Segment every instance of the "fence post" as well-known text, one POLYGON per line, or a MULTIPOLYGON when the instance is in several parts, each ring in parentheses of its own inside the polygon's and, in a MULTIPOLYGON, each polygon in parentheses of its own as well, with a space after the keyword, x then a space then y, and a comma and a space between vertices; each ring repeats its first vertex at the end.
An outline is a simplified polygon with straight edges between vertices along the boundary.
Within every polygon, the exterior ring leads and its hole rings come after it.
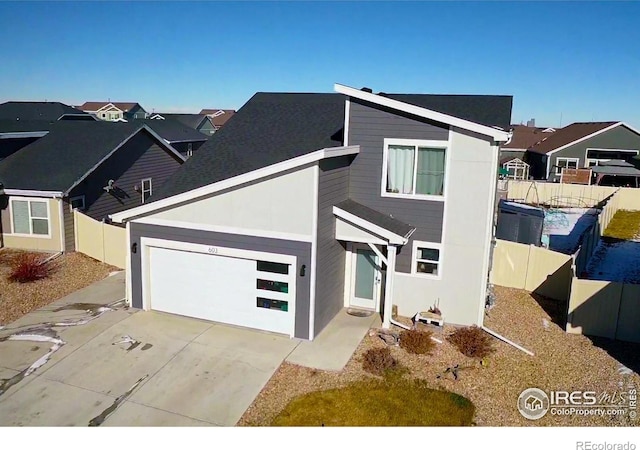
POLYGON ((72 209, 72 213, 74 232, 74 239, 75 251, 80 251, 79 241, 78 226, 78 213, 76 209, 72 209))

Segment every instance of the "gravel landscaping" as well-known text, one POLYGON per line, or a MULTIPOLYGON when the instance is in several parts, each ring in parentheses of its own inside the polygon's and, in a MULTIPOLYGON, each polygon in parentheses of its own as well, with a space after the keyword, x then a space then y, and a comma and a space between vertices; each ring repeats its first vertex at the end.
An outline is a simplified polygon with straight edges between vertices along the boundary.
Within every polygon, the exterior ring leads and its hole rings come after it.
MULTIPOLYGON (((495 352, 481 361, 463 356, 440 335, 443 344, 437 344, 432 355, 412 355, 397 347, 391 347, 392 353, 409 372, 408 377, 425 380, 430 387, 454 392, 471 400, 477 408, 473 423, 482 426, 625 426, 632 424, 627 417, 595 416, 560 416, 549 414, 537 421, 530 421, 522 417, 516 407, 518 397, 525 388, 536 387, 546 390, 593 390, 599 393, 621 391, 620 383, 640 385, 640 378, 636 372, 629 375, 621 373, 625 367, 621 362, 638 370, 634 363, 640 350, 640 345, 602 340, 599 345, 606 345, 611 354, 619 355, 620 362, 585 336, 567 334, 553 322, 551 317, 532 295, 522 290, 495 287, 497 302, 484 320, 487 327, 518 343, 536 355, 530 356, 501 341, 495 340, 495 352), (457 381, 447 369, 459 365, 457 381)), ((368 349, 387 345, 374 333, 370 333, 362 342, 343 372, 326 372, 284 363, 278 370, 240 420, 238 425, 268 426, 292 399, 309 392, 337 388, 373 376, 362 370, 362 356, 368 349)), ((445 326, 444 335, 453 331, 453 327, 445 326)))
MULTIPOLYGON (((44 279, 28 283, 12 282, 8 280, 11 269, 11 262, 15 257, 24 252, 8 249, 0 249, 0 325, 5 325, 14 321, 31 311, 44 306, 81 288, 85 287, 105 277, 110 273, 118 269, 95 260, 83 254, 74 252, 60 256, 53 261, 54 270, 50 276, 44 279)), ((43 253, 43 257, 49 256, 43 253)))

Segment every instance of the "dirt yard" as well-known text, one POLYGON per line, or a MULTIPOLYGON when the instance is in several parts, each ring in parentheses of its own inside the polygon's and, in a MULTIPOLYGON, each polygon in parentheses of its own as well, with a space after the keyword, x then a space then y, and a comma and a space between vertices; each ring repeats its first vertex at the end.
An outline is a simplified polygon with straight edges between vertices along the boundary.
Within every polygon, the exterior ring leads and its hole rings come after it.
MULTIPOLYGON (((516 407, 518 397, 525 388, 536 387, 546 390, 593 390, 599 393, 626 391, 631 383, 640 388, 638 372, 640 345, 608 341, 595 342, 584 336, 567 334, 552 321, 551 317, 532 295, 522 290, 495 287, 497 302, 485 319, 486 326, 535 353, 532 357, 500 341, 495 341, 496 352, 486 359, 487 363, 484 367, 477 361, 464 356, 445 340, 431 356, 410 355, 398 347, 392 347, 392 352, 410 372, 410 377, 424 379, 434 387, 454 392, 469 398, 476 406, 475 423, 480 426, 626 426, 637 424, 625 417, 597 416, 560 416, 549 413, 540 420, 531 421, 522 417, 516 407), (456 382, 450 374, 442 374, 446 369, 457 364, 463 367, 456 382), (631 374, 624 374, 625 365, 636 371, 631 374)), ((386 345, 376 336, 366 336, 343 372, 324 372, 284 363, 241 419, 239 425, 268 426, 276 415, 296 396, 313 391, 335 388, 369 376, 362 368, 361 356, 367 349, 386 345)), ((447 327, 444 331, 445 335, 452 330, 447 327)))
POLYGON ((0 325, 5 325, 19 318, 32 310, 37 309, 105 277, 111 272, 119 269, 102 263, 80 253, 69 253, 56 258, 53 262, 54 269, 51 275, 44 279, 27 283, 12 282, 8 280, 13 259, 22 252, 8 249, 0 249, 0 325))

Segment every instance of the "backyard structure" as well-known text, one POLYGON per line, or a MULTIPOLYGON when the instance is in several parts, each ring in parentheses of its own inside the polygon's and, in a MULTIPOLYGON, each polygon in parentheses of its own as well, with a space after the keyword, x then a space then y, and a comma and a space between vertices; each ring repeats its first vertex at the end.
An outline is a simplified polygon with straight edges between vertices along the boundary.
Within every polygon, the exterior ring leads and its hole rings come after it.
POLYGON ((613 188, 594 186, 579 186, 528 182, 510 184, 508 196, 514 199, 531 198, 534 191, 537 204, 557 204, 561 198, 565 204, 581 204, 589 209, 577 220, 573 217, 552 216, 551 228, 556 228, 555 232, 572 229, 568 234, 550 235, 550 241, 555 240, 558 245, 555 249, 565 250, 566 255, 552 250, 510 242, 498 241, 495 249, 491 279, 494 284, 525 289, 536 294, 555 300, 555 309, 559 312, 558 319, 569 332, 640 342, 640 328, 636 325, 640 320, 640 288, 637 284, 636 242, 629 240, 612 242, 610 237, 602 239, 603 234, 618 211, 640 211, 640 191, 633 188, 613 188), (601 207, 600 213, 596 216, 590 207, 601 207))

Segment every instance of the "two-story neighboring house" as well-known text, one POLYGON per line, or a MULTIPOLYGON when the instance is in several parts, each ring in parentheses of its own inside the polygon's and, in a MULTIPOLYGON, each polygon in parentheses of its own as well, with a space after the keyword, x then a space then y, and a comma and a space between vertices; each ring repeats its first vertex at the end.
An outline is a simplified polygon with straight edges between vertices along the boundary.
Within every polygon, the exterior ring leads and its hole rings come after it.
POLYGON ((86 102, 78 108, 87 113, 91 114, 100 120, 111 121, 126 121, 134 119, 142 119, 147 118, 148 114, 144 108, 139 103, 131 102, 97 102, 94 101, 90 102, 86 102))
POLYGON ((145 203, 156 189, 184 163, 184 157, 148 126, 140 123, 113 123, 93 121, 58 121, 45 136, 0 161, 0 242, 3 247, 53 252, 75 250, 74 208, 97 221, 107 220, 108 215, 145 203))
POLYGON ((400 315, 412 316, 438 302, 446 322, 456 324, 482 324, 491 249, 499 145, 508 139, 512 100, 510 96, 386 95, 335 85, 335 94, 257 93, 237 112, 236 117, 218 132, 156 192, 149 203, 111 216, 114 221, 126 223, 129 244, 127 286, 127 298, 133 307, 156 310, 313 339, 343 307, 359 308, 382 313, 384 327, 390 325, 393 304, 400 315))

